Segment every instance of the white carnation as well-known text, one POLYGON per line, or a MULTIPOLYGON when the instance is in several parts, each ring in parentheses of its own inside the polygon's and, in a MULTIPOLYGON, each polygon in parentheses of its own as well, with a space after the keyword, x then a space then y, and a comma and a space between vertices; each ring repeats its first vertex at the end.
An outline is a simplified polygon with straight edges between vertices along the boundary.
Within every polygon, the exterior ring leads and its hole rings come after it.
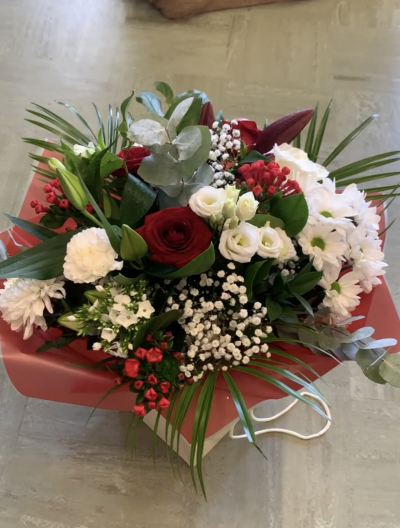
POLYGON ((89 228, 73 236, 67 246, 67 252, 64 264, 64 274, 67 279, 77 283, 91 283, 105 277, 110 271, 123 269, 123 262, 115 260, 118 256, 111 245, 105 230, 100 228, 89 228))
POLYGON ((227 259, 243 263, 250 262, 257 250, 259 242, 259 237, 258 228, 250 224, 243 222, 236 228, 223 231, 220 241, 219 248, 220 253, 227 259))
POLYGON ((203 218, 209 218, 212 214, 216 215, 221 213, 227 199, 225 189, 219 189, 209 186, 205 186, 200 189, 190 197, 189 206, 197 215, 203 218))
POLYGON ((53 309, 51 299, 60 299, 65 297, 64 282, 54 279, 47 280, 25 279, 9 279, 4 284, 4 289, 0 290, 0 310, 5 321, 10 324, 13 331, 18 331, 24 329, 24 339, 28 339, 32 334, 34 324, 46 331, 47 325, 43 315, 45 308, 49 313, 53 313, 53 309))

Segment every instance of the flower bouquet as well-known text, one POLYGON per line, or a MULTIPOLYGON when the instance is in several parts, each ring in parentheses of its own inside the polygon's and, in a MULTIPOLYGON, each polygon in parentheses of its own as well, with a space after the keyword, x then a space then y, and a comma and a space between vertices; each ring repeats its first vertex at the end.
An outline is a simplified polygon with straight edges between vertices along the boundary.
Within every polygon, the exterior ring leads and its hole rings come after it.
MULTIPOLYGON (((155 436, 161 415, 165 417, 165 436, 172 447, 190 415, 191 429, 190 463, 194 480, 194 467, 203 490, 202 457, 212 408, 218 403, 216 388, 222 385, 229 392, 249 441, 258 447, 249 412, 246 384, 255 383, 267 400, 270 388, 297 398, 325 416, 324 412, 313 402, 296 391, 301 388, 324 400, 312 381, 319 377, 311 357, 356 361, 372 382, 400 386, 400 358, 386 349, 396 344, 395 338, 373 340, 374 328, 360 325, 365 299, 380 287, 386 266, 382 250, 384 210, 397 195, 398 185, 361 189, 357 186, 378 180, 388 174, 364 175, 369 170, 397 161, 397 151, 377 155, 328 172, 327 167, 376 116, 369 118, 344 139, 321 165, 317 161, 331 109, 330 103, 318 124, 318 108, 296 112, 260 129, 255 122, 243 119, 227 121, 220 111, 216 116, 207 95, 195 89, 175 96, 170 86, 160 81, 154 86, 164 96, 165 104, 153 92, 143 92, 135 99, 149 111, 144 117, 133 117, 128 111, 133 93, 115 111, 110 107, 107 124, 95 105, 99 126, 95 131, 74 108, 61 102, 83 125, 82 130, 47 108, 37 105, 29 112, 41 120, 27 120, 59 138, 58 143, 25 138, 28 143, 45 151, 30 155, 40 165, 34 169, 42 181, 42 191, 30 201, 34 221, 9 216, 17 228, 26 232, 35 241, 10 251, 10 240, 21 246, 12 234, 0 264, 0 278, 6 279, 0 294, 2 318, 27 339, 45 335, 45 342, 37 352, 64 350, 78 342, 92 357, 91 371, 110 374, 110 387, 104 398, 116 392, 133 396, 131 426, 137 430, 149 412, 156 412, 155 436), (308 124, 308 131, 302 143, 300 133, 308 124)), ((85 370, 86 363, 71 368, 85 370)))

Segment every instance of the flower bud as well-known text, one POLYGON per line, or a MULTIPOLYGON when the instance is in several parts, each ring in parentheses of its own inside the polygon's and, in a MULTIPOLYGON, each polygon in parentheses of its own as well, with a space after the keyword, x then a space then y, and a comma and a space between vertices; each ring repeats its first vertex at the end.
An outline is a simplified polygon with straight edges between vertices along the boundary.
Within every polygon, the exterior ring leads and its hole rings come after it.
POLYGON ((135 231, 128 226, 124 224, 122 227, 122 236, 120 254, 123 260, 129 261, 133 261, 144 257, 148 252, 148 248, 147 244, 143 238, 135 231))
POLYGON ((226 218, 228 219, 234 216, 235 215, 236 205, 234 201, 232 200, 227 200, 224 205, 222 211, 222 215, 226 218))
POLYGON ((224 226, 224 229, 235 229, 239 224, 239 218, 236 216, 234 216, 227 220, 224 226))
POLYGON ((222 225, 225 219, 223 215, 219 213, 217 214, 212 214, 210 217, 210 224, 212 227, 216 227, 222 225))
POLYGON ((78 331, 81 327, 81 323, 78 322, 75 317, 72 313, 67 313, 58 318, 58 322, 60 325, 73 330, 78 331))
POLYGON ((64 168, 57 168, 56 170, 64 194, 69 201, 74 207, 80 211, 84 210, 88 204, 88 199, 83 189, 77 176, 72 173, 64 168))

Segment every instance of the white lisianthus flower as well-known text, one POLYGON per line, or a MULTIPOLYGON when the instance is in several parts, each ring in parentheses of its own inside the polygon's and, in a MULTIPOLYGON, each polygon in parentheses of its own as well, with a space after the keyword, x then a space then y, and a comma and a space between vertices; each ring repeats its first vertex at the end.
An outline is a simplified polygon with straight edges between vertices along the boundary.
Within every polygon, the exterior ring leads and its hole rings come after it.
POLYGON ((259 229, 259 234, 260 238, 258 247, 257 252, 258 255, 266 259, 269 258, 277 258, 280 256, 280 252, 283 247, 283 242, 276 230, 270 227, 265 226, 259 229))
POLYGON ((313 265, 318 271, 322 271, 326 264, 336 265, 345 260, 344 256, 348 248, 348 244, 343 239, 342 235, 336 231, 333 231, 331 226, 323 223, 318 223, 314 225, 308 224, 298 236, 298 241, 302 249, 304 254, 309 255, 313 260, 313 265))
POLYGON ((275 161, 282 167, 285 166, 289 168, 291 172, 288 177, 289 178, 298 182, 305 196, 308 196, 317 185, 318 181, 322 180, 328 176, 329 172, 322 166, 309 160, 308 155, 300 149, 295 148, 285 142, 279 146, 275 145, 272 151, 275 157, 275 161))
POLYGON ((203 218, 208 218, 212 215, 216 215, 221 214, 227 198, 226 193, 224 189, 219 189, 209 186, 205 186, 200 189, 190 197, 189 206, 195 214, 203 218))
POLYGON ((344 317, 348 317, 350 315, 350 311, 360 304, 360 299, 359 295, 362 291, 357 277, 354 272, 349 272, 337 280, 331 283, 321 279, 320 284, 326 291, 322 305, 330 309, 333 315, 344 317))
POLYGON ((95 145, 91 142, 89 142, 88 147, 77 144, 76 143, 73 147, 74 154, 82 158, 90 158, 95 152, 95 145))
POLYGON ((278 261, 283 263, 293 259, 293 258, 297 256, 296 250, 291 239, 287 236, 286 232, 282 229, 277 227, 275 230, 281 240, 282 244, 279 250, 278 261))
POLYGON ((28 339, 33 334, 33 325, 37 325, 43 330, 47 330, 47 325, 43 315, 45 308, 49 313, 53 313, 52 303, 51 299, 61 299, 65 297, 64 283, 58 279, 43 280, 29 279, 8 279, 4 284, 4 289, 0 289, 0 309, 3 319, 10 325, 13 331, 19 331, 24 329, 24 339, 28 339))
POLYGON ((67 246, 67 252, 64 263, 64 274, 67 279, 77 283, 91 283, 105 277, 110 271, 123 269, 123 261, 116 261, 118 256, 111 245, 105 230, 100 228, 89 228, 73 236, 67 246))
POLYGON ((242 221, 246 221, 251 219, 255 216, 259 202, 255 199, 254 195, 251 191, 246 193, 239 197, 236 207, 236 216, 242 221))
POLYGON ((255 254, 258 248, 259 242, 259 235, 258 228, 243 221, 239 226, 234 229, 229 229, 222 232, 219 246, 219 250, 223 257, 229 260, 232 260, 243 263, 250 262, 252 258, 255 254))

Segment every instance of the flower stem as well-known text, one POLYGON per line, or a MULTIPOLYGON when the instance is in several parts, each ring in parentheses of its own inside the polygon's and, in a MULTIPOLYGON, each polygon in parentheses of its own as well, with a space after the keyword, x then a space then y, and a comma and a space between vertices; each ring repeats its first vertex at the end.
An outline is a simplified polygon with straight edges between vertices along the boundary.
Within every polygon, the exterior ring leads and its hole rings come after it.
POLYGON ((80 212, 94 223, 100 227, 102 228, 104 227, 102 223, 91 214, 85 209, 80 212))

